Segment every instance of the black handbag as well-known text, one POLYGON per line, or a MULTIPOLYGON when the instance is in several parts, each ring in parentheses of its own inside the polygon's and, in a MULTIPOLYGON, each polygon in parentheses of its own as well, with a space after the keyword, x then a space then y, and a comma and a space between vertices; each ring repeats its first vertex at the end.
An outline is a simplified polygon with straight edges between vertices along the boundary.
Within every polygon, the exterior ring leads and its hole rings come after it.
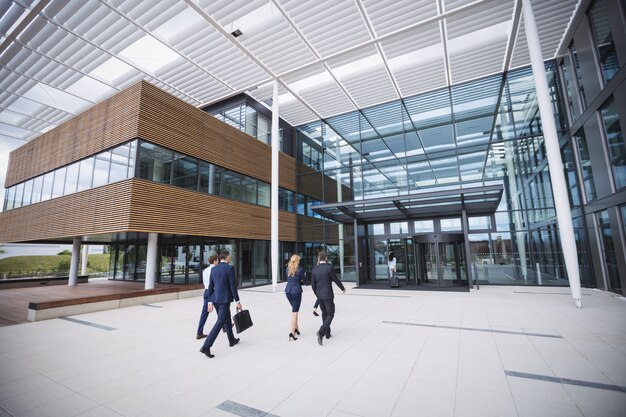
POLYGON ((253 323, 250 315, 249 310, 239 310, 233 317, 233 319, 237 333, 240 333, 251 327, 252 327, 253 323))

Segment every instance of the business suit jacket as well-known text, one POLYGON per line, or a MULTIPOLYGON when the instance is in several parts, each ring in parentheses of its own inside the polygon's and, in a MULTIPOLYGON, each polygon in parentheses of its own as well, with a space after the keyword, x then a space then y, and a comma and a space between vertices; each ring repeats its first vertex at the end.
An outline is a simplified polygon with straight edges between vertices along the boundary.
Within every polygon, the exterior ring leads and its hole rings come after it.
POLYGON ((286 274, 288 276, 287 283, 285 290, 285 294, 298 294, 303 292, 302 287, 302 282, 304 278, 304 271, 302 268, 298 268, 298 269, 293 277, 289 277, 289 272, 287 267, 286 274))
POLYGON ((239 298, 236 284, 234 268, 226 262, 221 262, 211 270, 208 298, 215 304, 226 304, 234 301, 239 303, 239 298))
POLYGON ((324 263, 321 263, 312 269, 312 277, 311 284, 313 291, 318 299, 326 300, 329 299, 334 299, 334 294, 332 286, 333 281, 343 292, 345 288, 341 282, 337 277, 332 265, 324 263))

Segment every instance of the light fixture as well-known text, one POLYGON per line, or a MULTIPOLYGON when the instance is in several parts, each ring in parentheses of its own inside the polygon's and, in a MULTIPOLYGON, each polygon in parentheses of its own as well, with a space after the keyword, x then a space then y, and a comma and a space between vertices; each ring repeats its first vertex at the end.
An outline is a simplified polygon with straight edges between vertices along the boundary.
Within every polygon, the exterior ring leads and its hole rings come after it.
POLYGON ((237 29, 235 31, 231 32, 231 35, 236 38, 242 35, 243 33, 242 34, 241 30, 237 29))

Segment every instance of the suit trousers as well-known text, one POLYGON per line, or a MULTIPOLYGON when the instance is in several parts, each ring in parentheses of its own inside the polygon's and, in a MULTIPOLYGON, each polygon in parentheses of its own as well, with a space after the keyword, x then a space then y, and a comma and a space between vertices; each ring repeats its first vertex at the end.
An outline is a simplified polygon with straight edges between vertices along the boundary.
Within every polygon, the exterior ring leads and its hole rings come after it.
POLYGON ((335 306, 334 299, 319 299, 322 315, 322 319, 323 323, 319 330, 320 334, 330 338, 331 330, 331 324, 333 320, 335 313, 335 306))
POLYGON ((208 311, 208 289, 205 289, 203 295, 203 305, 200 318, 198 327, 197 332, 198 335, 203 334, 205 324, 207 320, 209 314, 208 311))
POLYGON ((212 347, 220 331, 220 330, 224 329, 228 337, 229 343, 233 343, 235 338, 233 332, 231 324, 230 313, 230 303, 221 303, 217 304, 213 303, 217 313, 217 320, 208 336, 205 341, 203 348, 208 348, 212 347))

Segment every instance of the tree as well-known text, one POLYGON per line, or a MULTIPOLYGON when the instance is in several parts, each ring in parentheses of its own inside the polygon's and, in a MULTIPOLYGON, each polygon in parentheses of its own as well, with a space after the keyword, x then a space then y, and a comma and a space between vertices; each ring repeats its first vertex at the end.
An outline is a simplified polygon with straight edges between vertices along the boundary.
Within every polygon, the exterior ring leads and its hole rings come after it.
POLYGON ((56 255, 70 255, 72 254, 71 251, 67 250, 64 250, 60 252, 56 255))

